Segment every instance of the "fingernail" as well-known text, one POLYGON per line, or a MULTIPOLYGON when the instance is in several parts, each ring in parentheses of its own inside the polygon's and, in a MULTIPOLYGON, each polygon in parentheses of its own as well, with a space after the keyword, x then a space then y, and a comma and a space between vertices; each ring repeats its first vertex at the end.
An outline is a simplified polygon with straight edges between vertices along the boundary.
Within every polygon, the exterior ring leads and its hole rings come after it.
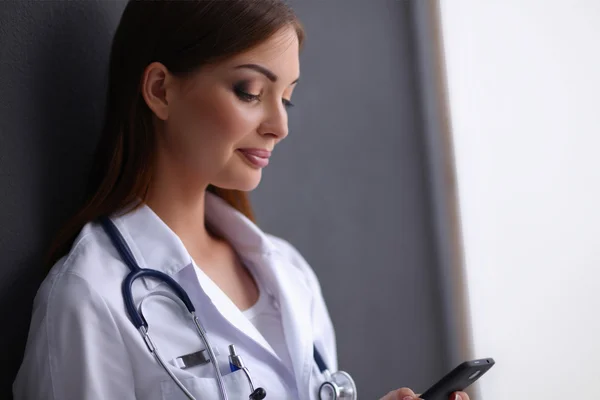
POLYGON ((462 397, 457 393, 455 396, 454 400, 462 400, 462 397))
POLYGON ((401 400, 414 400, 412 396, 406 396, 401 400))

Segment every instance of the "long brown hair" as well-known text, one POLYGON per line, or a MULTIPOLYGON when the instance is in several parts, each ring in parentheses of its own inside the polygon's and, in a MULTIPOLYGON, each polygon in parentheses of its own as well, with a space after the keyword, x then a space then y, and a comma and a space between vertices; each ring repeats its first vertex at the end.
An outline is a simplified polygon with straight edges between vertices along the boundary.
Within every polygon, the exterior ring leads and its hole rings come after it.
MULTIPOLYGON (((218 61, 247 50, 264 41, 284 27, 292 25, 301 44, 304 38, 302 26, 289 6, 281 0, 158 0, 149 1, 130 0, 125 9, 114 37, 111 49, 105 121, 94 159, 83 204, 58 234, 47 257, 47 264, 51 266, 70 250, 74 240, 85 224, 103 215, 130 211, 143 204, 150 184, 155 140, 151 112, 141 95, 140 84, 145 67, 155 61, 164 64, 174 75, 183 76, 193 72, 205 64, 218 61)), ((248 196, 245 192, 217 188, 209 185, 209 190, 222 198, 249 218, 254 219, 248 196)))

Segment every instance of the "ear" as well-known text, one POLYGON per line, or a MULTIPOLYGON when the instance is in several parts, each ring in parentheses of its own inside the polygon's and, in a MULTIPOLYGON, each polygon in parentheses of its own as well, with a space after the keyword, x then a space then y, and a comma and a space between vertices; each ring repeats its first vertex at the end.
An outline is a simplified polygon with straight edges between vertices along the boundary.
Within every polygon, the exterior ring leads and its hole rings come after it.
POLYGON ((169 115, 169 107, 170 92, 173 86, 173 77, 165 66, 158 62, 153 62, 146 67, 143 74, 141 82, 141 93, 147 105, 159 119, 166 120, 169 115))

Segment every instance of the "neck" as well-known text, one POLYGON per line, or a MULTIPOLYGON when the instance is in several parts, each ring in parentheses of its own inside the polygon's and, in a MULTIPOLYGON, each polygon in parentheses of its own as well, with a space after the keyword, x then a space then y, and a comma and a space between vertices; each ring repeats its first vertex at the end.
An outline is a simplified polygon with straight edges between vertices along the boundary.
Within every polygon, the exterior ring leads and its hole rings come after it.
POLYGON ((162 172, 154 174, 146 200, 146 203, 181 240, 188 250, 197 249, 210 253, 210 249, 213 245, 215 240, 208 231, 205 222, 205 204, 207 184, 198 184, 198 180, 186 176, 178 171, 171 171, 167 168, 156 169, 162 172))

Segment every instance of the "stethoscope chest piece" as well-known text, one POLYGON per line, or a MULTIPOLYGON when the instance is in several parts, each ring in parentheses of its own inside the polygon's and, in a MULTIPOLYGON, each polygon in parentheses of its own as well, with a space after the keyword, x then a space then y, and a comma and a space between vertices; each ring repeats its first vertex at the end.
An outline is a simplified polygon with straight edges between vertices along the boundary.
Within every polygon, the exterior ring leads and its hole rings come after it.
POLYGON ((357 395, 356 387, 355 383, 349 374, 344 371, 336 371, 319 387, 319 400, 357 400, 357 395))

